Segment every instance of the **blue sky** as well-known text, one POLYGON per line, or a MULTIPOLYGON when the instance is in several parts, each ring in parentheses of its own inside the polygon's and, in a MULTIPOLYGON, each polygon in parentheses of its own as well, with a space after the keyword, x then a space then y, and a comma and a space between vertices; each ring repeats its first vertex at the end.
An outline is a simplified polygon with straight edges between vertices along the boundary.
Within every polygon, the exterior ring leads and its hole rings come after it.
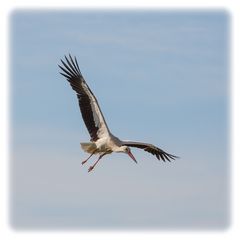
POLYGON ((229 31, 229 15, 222 11, 90 11, 14 11, 10 17, 11 60, 11 225, 16 228, 29 228, 119 229, 217 229, 227 227, 229 223, 229 156, 228 152, 229 138, 229 31), (75 94, 61 75, 57 66, 64 55, 69 53, 76 56, 85 79, 98 99, 111 131, 121 139, 129 139, 152 143, 182 158, 170 163, 158 162, 153 156, 137 149, 131 150, 140 164, 135 165, 128 156, 123 154, 113 154, 104 158, 90 175, 87 171, 88 166, 82 166, 80 162, 88 156, 80 149, 79 143, 90 140, 81 117, 75 94))

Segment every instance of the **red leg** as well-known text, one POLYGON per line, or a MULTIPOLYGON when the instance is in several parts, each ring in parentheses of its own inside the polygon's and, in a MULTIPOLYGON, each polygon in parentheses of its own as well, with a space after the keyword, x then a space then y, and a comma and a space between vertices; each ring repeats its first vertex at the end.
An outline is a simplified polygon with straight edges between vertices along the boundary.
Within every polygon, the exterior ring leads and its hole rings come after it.
POLYGON ((98 159, 94 164, 95 165, 90 166, 88 170, 88 172, 92 171, 101 158, 105 155, 109 153, 105 153, 101 155, 100 155, 98 159))
POLYGON ((82 161, 82 165, 86 163, 94 154, 96 151, 96 149, 86 160, 82 161))

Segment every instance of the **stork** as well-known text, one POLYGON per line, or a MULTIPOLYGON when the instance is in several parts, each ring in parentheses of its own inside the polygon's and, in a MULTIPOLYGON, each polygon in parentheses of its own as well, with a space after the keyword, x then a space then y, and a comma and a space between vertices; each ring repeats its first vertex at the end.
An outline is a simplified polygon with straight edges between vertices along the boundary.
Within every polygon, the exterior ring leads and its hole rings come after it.
POLYGON ((65 61, 61 60, 62 66, 58 65, 63 72, 60 72, 66 79, 70 84, 73 90, 76 92, 80 109, 82 116, 84 122, 91 137, 90 142, 86 142, 80 143, 82 149, 91 155, 81 163, 85 164, 93 155, 98 154, 99 156, 97 160, 93 165, 89 167, 88 172, 92 171, 96 165, 105 155, 110 154, 114 152, 119 153, 124 153, 128 154, 131 159, 136 163, 137 162, 130 149, 130 147, 140 148, 156 156, 158 160, 169 161, 173 160, 178 157, 170 154, 155 146, 151 144, 139 142, 131 141, 123 141, 113 135, 109 129, 96 98, 87 84, 81 73, 76 57, 72 58, 72 57, 69 53, 69 57, 65 57, 65 61))

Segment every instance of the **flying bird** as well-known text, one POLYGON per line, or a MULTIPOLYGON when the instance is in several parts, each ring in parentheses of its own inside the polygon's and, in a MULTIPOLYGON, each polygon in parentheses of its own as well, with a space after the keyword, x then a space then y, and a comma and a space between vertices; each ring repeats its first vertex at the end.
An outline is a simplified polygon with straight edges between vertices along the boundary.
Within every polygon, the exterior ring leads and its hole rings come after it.
POLYGON ((140 148, 156 156, 157 160, 169 161, 173 160, 178 157, 170 154, 155 146, 151 144, 133 141, 123 141, 113 135, 109 129, 99 105, 98 101, 89 87, 86 82, 81 73, 76 57, 72 58, 72 57, 69 53, 69 57, 65 57, 65 61, 61 60, 62 66, 58 65, 62 71, 60 74, 62 74, 70 84, 73 90, 76 92, 80 109, 82 116, 84 122, 91 137, 90 142, 86 142, 80 143, 82 149, 91 155, 81 163, 85 164, 93 155, 98 154, 99 156, 97 160, 93 165, 89 167, 88 172, 92 171, 96 165, 105 155, 110 154, 114 152, 119 153, 124 153, 128 154, 131 159, 136 163, 137 162, 130 149, 130 147, 140 148))

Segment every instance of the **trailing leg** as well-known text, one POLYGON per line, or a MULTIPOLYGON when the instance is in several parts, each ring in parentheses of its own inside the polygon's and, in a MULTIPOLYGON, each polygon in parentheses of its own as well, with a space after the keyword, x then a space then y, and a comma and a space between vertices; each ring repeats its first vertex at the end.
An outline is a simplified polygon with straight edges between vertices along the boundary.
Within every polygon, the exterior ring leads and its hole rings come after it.
POLYGON ((95 165, 90 166, 88 170, 88 172, 92 171, 101 158, 107 154, 109 153, 107 152, 103 153, 103 154, 99 156, 98 160, 93 164, 95 165))
POLYGON ((82 166, 84 164, 96 153, 97 149, 93 151, 93 152, 86 160, 82 161, 82 166))

